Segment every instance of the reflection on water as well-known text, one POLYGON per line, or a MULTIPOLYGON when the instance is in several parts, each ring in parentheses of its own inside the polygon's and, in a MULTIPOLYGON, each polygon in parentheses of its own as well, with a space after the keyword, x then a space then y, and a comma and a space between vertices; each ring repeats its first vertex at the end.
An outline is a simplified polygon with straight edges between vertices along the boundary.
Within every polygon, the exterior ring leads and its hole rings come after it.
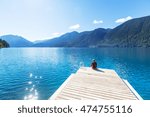
POLYGON ((31 72, 29 76, 31 79, 33 75, 31 72))
POLYGON ((24 100, 38 100, 38 92, 36 88, 37 87, 37 83, 39 83, 39 81, 37 81, 38 77, 40 79, 43 77, 41 76, 37 77, 39 76, 34 76, 31 72, 29 75, 30 81, 28 83, 27 87, 25 89, 26 93, 25 94, 27 95, 24 96, 24 100), (35 79, 36 79, 37 80, 35 80, 35 79))

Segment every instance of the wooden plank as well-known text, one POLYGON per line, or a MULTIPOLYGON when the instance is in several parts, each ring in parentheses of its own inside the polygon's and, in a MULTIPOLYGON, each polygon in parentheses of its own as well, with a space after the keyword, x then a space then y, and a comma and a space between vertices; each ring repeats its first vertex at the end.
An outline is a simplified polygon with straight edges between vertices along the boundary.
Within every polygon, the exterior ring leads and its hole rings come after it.
POLYGON ((79 69, 76 74, 71 74, 71 75, 60 87, 50 98, 52 100, 75 100, 73 99, 78 100, 88 99, 95 100, 99 99, 106 100, 110 100, 114 99, 119 100, 132 100, 143 99, 138 95, 137 97, 135 91, 136 90, 132 91, 133 89, 131 85, 130 86, 126 84, 127 83, 123 81, 114 70, 107 69, 103 69, 93 70, 91 68, 83 67, 79 69))

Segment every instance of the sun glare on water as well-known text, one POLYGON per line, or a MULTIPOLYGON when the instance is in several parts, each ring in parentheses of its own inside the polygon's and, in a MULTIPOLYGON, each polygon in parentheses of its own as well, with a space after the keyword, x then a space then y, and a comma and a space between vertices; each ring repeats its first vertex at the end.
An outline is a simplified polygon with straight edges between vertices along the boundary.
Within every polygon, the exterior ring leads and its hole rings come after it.
POLYGON ((39 82, 38 80, 37 82, 38 79, 42 79, 42 76, 34 76, 31 72, 29 75, 30 80, 28 82, 28 86, 25 88, 26 94, 24 97, 24 100, 38 100, 39 98, 39 94, 36 88, 36 87, 39 82), (35 80, 36 78, 36 81, 35 80))

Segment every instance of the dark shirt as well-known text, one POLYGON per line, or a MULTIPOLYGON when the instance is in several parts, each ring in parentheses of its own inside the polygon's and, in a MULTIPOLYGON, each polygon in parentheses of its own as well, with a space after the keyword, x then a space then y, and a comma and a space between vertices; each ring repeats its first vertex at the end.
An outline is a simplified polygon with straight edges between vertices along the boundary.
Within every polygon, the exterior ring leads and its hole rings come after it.
POLYGON ((91 67, 94 69, 98 68, 97 67, 97 63, 96 62, 92 62, 91 67))

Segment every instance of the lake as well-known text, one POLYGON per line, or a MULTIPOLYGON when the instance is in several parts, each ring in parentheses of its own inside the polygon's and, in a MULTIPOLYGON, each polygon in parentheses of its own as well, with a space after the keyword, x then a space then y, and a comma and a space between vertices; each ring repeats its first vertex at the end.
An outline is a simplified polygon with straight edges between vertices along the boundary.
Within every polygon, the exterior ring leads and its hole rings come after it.
POLYGON ((141 96, 144 100, 150 100, 150 49, 143 48, 129 48, 131 49, 123 48, 8 48, 0 49, 0 100, 14 100, 35 99, 44 100, 49 98, 68 77, 72 73, 76 72, 80 66, 90 66, 92 59, 96 59, 97 63, 98 63, 98 67, 110 69, 114 69, 118 73, 120 77, 127 80, 135 89, 141 96))

